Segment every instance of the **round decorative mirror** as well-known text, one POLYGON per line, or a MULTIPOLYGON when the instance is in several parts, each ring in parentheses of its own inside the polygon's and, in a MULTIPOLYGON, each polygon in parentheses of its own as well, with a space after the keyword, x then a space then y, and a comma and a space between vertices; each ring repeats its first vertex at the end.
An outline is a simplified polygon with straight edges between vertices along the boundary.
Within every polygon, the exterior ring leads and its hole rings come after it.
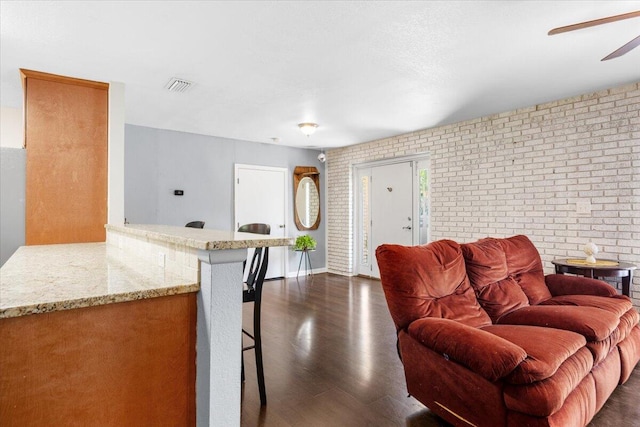
POLYGON ((319 181, 319 173, 315 167, 303 167, 297 166, 294 171, 294 206, 295 221, 296 225, 299 230, 313 230, 318 228, 320 221, 320 204, 319 181))

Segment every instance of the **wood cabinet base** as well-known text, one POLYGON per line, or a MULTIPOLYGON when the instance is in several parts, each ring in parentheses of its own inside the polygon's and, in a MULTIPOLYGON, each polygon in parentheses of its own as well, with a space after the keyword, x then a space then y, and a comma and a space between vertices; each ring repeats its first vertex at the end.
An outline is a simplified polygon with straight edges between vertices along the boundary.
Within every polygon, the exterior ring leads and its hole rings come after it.
POLYGON ((0 319, 0 424, 7 427, 36 425, 127 426, 154 425, 189 426, 195 424, 196 293, 185 294, 5 319, 0 319))

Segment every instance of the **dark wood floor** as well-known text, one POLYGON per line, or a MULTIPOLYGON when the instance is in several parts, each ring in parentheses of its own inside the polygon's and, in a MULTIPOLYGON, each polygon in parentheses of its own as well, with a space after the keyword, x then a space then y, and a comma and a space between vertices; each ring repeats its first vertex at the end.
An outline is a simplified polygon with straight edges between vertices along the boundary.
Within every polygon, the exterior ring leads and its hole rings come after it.
MULTIPOLYGON (((356 277, 352 278, 329 274, 321 274, 306 278, 271 281, 265 283, 263 302, 263 346, 268 405, 260 408, 252 351, 245 353, 247 379, 243 388, 242 413, 242 426, 390 426, 429 427, 442 425, 430 411, 414 399, 407 396, 402 367, 395 350, 395 332, 379 281, 356 277)), ((618 387, 605 406, 591 423, 590 427, 619 426, 640 426, 640 368, 636 368, 628 383, 618 387)), ((251 305, 245 303, 245 325, 251 325, 251 305)))

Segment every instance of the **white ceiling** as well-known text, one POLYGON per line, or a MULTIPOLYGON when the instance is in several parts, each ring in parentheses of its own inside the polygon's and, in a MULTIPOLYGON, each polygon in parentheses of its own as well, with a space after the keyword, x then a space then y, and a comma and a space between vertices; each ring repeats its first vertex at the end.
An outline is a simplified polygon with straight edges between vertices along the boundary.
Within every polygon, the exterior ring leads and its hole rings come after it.
POLYGON ((91 1, 49 2, 0 2, 0 102, 4 107, 21 107, 22 95, 19 67, 92 80, 125 83, 126 123, 266 143, 277 137, 283 145, 328 148, 349 145, 577 95, 640 80, 640 48, 612 61, 600 62, 601 58, 640 34, 640 18, 636 18, 553 36, 546 35, 551 28, 640 9, 640 1, 452 1, 396 2, 331 1, 190 2, 150 1, 135 2, 91 1), (172 76, 196 82, 187 93, 170 93, 163 88, 172 76), (310 120, 319 124, 318 132, 307 138, 299 132, 296 124, 310 120))

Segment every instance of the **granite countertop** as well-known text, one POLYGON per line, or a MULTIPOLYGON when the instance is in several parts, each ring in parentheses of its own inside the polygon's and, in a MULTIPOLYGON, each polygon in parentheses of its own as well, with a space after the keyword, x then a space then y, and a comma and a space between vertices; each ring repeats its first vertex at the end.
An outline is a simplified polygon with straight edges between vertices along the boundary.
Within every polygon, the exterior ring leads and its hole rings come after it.
POLYGON ((293 244, 293 239, 288 237, 277 237, 269 235, 265 235, 228 231, 162 225, 140 224, 114 225, 108 223, 105 227, 109 231, 137 236, 151 239, 162 242, 179 244, 197 249, 208 250, 240 249, 273 246, 289 246, 293 244))
POLYGON ((0 269, 0 319, 84 307, 199 291, 198 283, 167 271, 163 268, 132 256, 103 243, 79 243, 20 247, 0 269))
MULTIPOLYGON (((103 243, 80 243, 20 247, 0 269, 0 319, 40 313, 92 306, 199 291, 199 282, 185 275, 173 272, 146 259, 133 255, 120 247, 103 243)), ((292 238, 227 231, 158 225, 132 225, 105 225, 107 231, 141 238, 145 241, 163 242, 206 251, 253 248, 271 246, 288 246, 292 244, 292 238)))

